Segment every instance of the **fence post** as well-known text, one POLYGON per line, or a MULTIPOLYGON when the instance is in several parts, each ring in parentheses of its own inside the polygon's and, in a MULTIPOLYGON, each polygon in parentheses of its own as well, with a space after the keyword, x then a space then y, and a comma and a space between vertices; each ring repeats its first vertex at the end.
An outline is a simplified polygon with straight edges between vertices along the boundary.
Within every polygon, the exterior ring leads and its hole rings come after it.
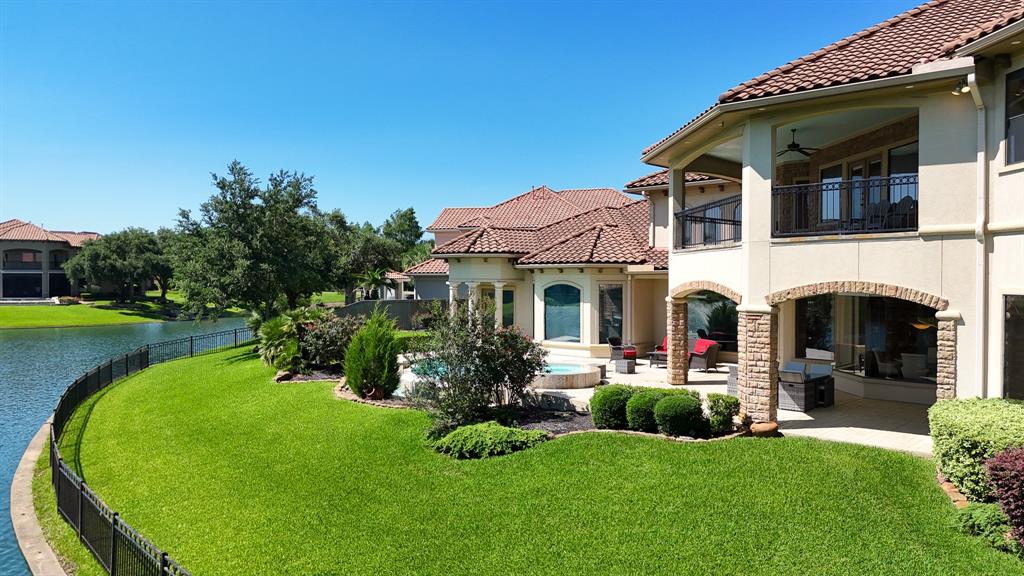
POLYGON ((83 488, 85 485, 84 481, 80 481, 77 486, 78 492, 77 506, 78 510, 77 515, 77 530, 80 542, 84 542, 84 538, 82 534, 82 519, 83 501, 84 497, 83 492, 84 492, 83 488))
POLYGON ((57 470, 55 492, 56 492, 57 504, 58 512, 60 508, 60 469, 63 464, 62 458, 57 458, 57 470))
POLYGON ((109 567, 109 572, 110 576, 116 576, 117 572, 117 546, 119 515, 117 512, 113 512, 111 520, 111 545, 109 567))
POLYGON ((194 356, 194 336, 190 336, 189 339, 190 352, 189 353, 190 357, 194 356))
POLYGON ((238 330, 237 328, 233 330, 234 342, 234 346, 237 347, 238 345, 238 330))
POLYGON ((126 353, 124 356, 124 373, 126 377, 129 375, 129 355, 126 353))
POLYGON ((159 571, 160 576, 164 576, 167 572, 168 566, 168 556, 166 552, 162 552, 160 556, 159 562, 160 566, 159 571))

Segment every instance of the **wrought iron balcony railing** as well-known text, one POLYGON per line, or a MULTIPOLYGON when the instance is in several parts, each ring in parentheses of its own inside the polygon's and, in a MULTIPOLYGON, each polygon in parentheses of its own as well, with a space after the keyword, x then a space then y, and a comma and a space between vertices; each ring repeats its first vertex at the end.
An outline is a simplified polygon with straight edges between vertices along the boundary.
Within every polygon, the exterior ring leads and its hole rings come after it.
POLYGON ((772 237, 810 236, 828 234, 853 234, 904 231, 915 231, 918 227, 918 176, 914 174, 897 176, 772 187, 772 237))
POLYGON ((682 249, 730 244, 741 241, 741 194, 729 197, 675 213, 675 234, 674 245, 676 249, 682 249))

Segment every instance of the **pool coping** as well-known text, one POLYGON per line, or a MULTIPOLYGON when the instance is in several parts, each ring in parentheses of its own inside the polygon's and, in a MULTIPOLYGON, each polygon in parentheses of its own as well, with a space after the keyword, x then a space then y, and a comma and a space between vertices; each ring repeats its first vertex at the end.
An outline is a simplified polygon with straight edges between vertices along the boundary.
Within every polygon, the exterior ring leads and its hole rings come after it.
POLYGON ((35 434, 21 457, 12 481, 10 506, 12 524, 22 554, 32 574, 38 576, 68 576, 58 558, 46 539, 38 520, 34 507, 32 491, 32 482, 37 461, 46 449, 52 417, 46 420, 35 434))

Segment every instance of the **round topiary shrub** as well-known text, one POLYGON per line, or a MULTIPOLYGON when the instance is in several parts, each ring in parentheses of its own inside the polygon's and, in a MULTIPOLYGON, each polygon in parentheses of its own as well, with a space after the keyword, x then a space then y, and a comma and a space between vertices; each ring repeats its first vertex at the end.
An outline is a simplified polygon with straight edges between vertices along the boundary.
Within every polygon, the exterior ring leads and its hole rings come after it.
POLYGON ((655 405, 663 398, 668 395, 665 391, 654 389, 643 389, 631 395, 626 404, 626 421, 629 429, 644 432, 657 432, 658 428, 654 415, 655 405))
POLYGON ((700 401, 688 394, 675 394, 665 396, 656 403, 654 410, 654 416, 659 432, 671 436, 682 436, 701 437, 706 435, 708 430, 708 422, 703 413, 700 401))
POLYGON ((595 391, 590 403, 591 414, 595 427, 605 429, 626 429, 628 425, 626 414, 626 406, 631 396, 636 392, 637 388, 619 384, 598 387, 595 391))
POLYGON ((449 433, 433 444, 436 451, 461 459, 474 459, 507 454, 526 449, 546 440, 548 436, 546 432, 538 430, 529 430, 507 427, 492 421, 478 424, 463 426, 449 433))

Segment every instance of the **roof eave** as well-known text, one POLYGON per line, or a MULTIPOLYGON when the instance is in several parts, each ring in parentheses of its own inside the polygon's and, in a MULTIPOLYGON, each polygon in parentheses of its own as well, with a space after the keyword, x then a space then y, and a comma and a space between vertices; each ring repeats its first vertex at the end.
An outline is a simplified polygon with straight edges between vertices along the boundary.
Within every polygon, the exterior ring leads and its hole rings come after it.
POLYGON ((667 167, 657 162, 658 157, 681 141, 720 116, 730 113, 814 99, 872 90, 912 83, 924 82, 963 75, 974 71, 974 60, 970 56, 932 62, 915 66, 911 73, 797 92, 724 103, 719 103, 678 133, 674 135, 642 156, 641 161, 648 164, 667 167))
POLYGON ((993 32, 965 45, 953 52, 957 57, 972 55, 985 50, 1019 33, 1024 33, 1024 20, 1019 20, 997 31, 993 32))

